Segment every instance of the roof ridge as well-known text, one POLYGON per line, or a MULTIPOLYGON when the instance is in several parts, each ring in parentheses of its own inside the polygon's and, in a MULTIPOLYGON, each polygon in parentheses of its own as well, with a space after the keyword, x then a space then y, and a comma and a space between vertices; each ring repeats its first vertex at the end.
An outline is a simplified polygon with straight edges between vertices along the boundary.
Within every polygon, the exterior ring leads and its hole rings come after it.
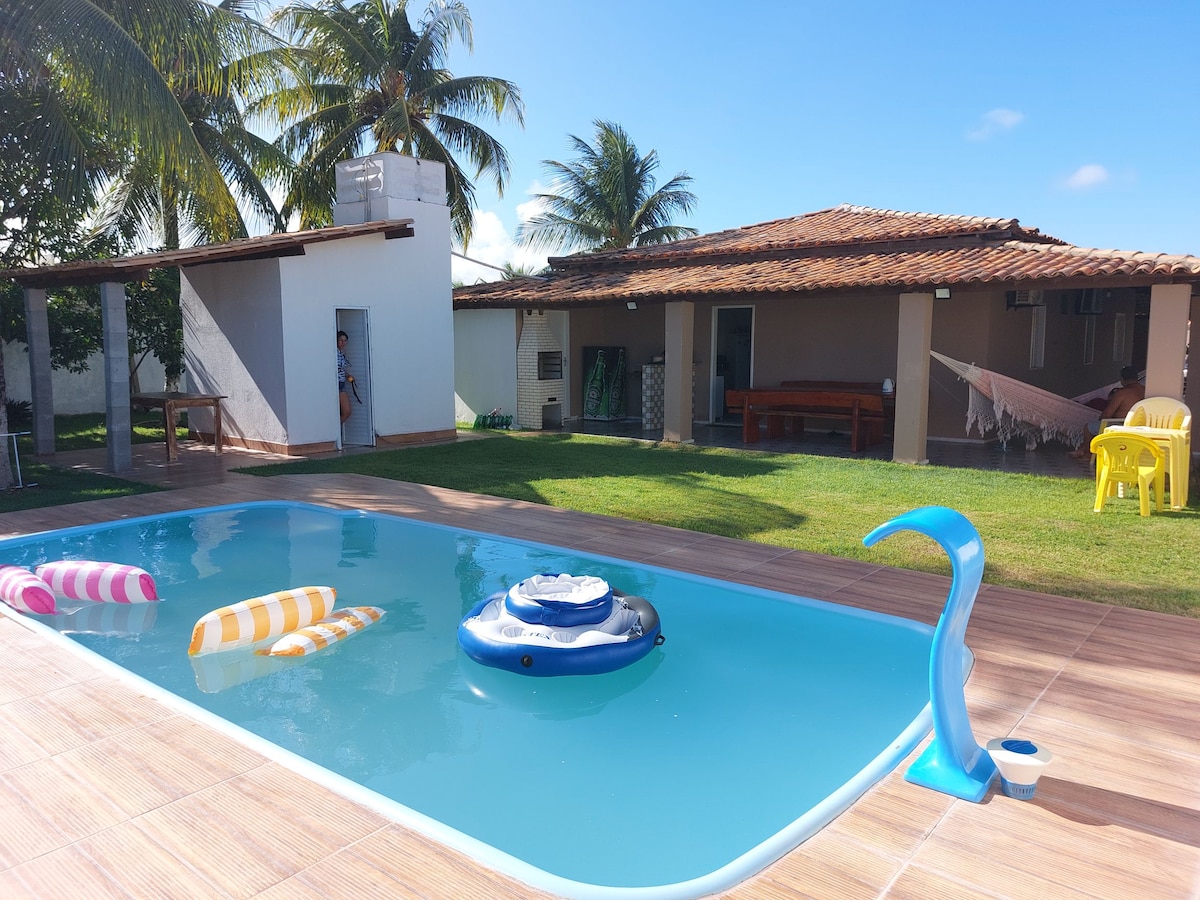
POLYGON ((903 219, 925 219, 935 221, 955 222, 967 225, 992 224, 1020 228, 1031 233, 1037 233, 1037 229, 1028 229, 1019 225, 1019 220, 1013 217, 997 217, 971 216, 959 214, 948 214, 878 208, 861 205, 843 203, 835 207, 835 211, 888 216, 903 219))
POLYGON ((1018 240, 1006 241, 1001 245, 1018 249, 1031 249, 1036 248, 1043 251, 1052 251, 1067 255, 1080 256, 1097 256, 1143 262, 1156 261, 1166 263, 1183 263, 1200 261, 1200 256, 1189 254, 1173 254, 1162 252, 1158 253, 1112 248, 1091 248, 1067 243, 1052 245, 1018 240))

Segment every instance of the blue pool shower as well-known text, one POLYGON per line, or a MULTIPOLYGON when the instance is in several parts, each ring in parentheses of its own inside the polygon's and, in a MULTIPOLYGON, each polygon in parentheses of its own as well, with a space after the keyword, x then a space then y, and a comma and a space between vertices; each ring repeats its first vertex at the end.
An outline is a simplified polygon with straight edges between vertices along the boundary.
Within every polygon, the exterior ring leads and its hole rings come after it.
POLYGON ((977 744, 970 726, 964 692, 965 633, 982 578, 984 559, 982 540, 976 529, 961 513, 948 508, 932 506, 916 509, 892 519, 870 532, 862 541, 868 547, 899 531, 911 530, 932 538, 948 553, 952 568, 952 582, 948 597, 935 631, 930 654, 929 684, 935 739, 909 768, 905 775, 906 780, 973 802, 982 801, 996 773, 996 766, 988 752, 977 744))

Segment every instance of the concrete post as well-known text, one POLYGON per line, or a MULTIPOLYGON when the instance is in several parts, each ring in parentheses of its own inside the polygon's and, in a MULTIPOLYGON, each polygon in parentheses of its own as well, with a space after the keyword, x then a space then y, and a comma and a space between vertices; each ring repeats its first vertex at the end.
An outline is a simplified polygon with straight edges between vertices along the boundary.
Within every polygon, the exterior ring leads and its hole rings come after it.
POLYGON ((100 286, 102 317, 105 375, 107 446, 108 469, 115 474, 132 470, 129 359, 129 348, 125 291, 122 283, 106 282, 100 286))
POLYGON ((35 455, 46 455, 55 453, 55 432, 51 358, 47 310, 47 298, 45 289, 26 287, 24 293, 27 338, 33 419, 32 434, 35 455))
POLYGON ((1183 370, 1187 349, 1187 329, 1190 310, 1191 284, 1152 285, 1147 354, 1146 396, 1170 397, 1177 400, 1183 400, 1183 370))
POLYGON ((903 293, 899 298, 896 395, 893 461, 927 465, 929 382, 933 295, 926 293, 903 293))
POLYGON ((664 441, 683 443, 693 443, 693 413, 692 402, 694 318, 694 304, 690 302, 670 302, 665 305, 665 334, 664 441))

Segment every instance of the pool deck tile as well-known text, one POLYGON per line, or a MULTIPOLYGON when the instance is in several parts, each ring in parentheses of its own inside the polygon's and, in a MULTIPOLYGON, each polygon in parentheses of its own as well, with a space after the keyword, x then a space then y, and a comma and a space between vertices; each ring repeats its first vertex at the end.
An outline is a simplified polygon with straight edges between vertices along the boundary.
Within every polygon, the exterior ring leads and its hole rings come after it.
MULTIPOLYGON (((722 897, 750 900, 806 898, 1200 898, 1200 748, 1195 739, 1200 690, 1200 621, 984 585, 967 634, 977 660, 965 694, 978 740, 1016 733, 1050 747, 1057 758, 1032 801, 1016 801, 993 790, 982 804, 966 803, 903 781, 907 760, 819 834, 722 897)), ((326 789, 145 695, 95 664, 0 615, 0 897, 322 897, 527 898, 548 896, 326 789)), ((258 477, 226 474, 210 483, 128 498, 0 515, 0 534, 16 534, 228 503, 278 498, 373 510, 562 545, 935 623, 950 583, 943 577, 516 502, 351 475, 258 477)))

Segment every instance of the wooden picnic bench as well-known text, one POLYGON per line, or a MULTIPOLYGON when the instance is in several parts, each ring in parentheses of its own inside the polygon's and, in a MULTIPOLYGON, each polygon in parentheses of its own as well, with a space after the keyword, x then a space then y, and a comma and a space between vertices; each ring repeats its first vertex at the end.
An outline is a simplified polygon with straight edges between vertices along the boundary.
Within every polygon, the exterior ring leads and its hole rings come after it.
POLYGON ((804 417, 844 420, 850 422, 851 452, 861 452, 871 444, 881 442, 888 416, 882 395, 876 387, 874 393, 851 391, 777 387, 726 390, 726 406, 741 409, 743 418, 743 440, 747 445, 760 441, 760 418, 766 418, 769 437, 783 436, 785 422, 791 422, 793 432, 804 432, 804 417))

